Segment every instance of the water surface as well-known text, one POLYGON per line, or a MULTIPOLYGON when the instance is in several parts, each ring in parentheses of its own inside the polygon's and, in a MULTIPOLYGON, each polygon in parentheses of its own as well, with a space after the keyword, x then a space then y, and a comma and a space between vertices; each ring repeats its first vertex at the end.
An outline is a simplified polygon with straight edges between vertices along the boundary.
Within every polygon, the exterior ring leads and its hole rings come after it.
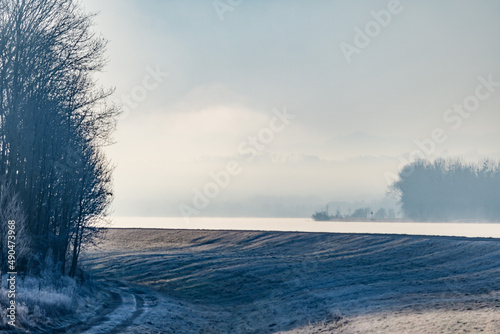
POLYGON ((496 223, 435 223, 383 222, 318 222, 308 218, 227 218, 201 217, 191 218, 187 220, 181 217, 114 217, 110 227, 125 228, 151 228, 184 229, 229 230, 287 231, 345 233, 401 234, 416 235, 451 236, 500 238, 500 224, 496 223))

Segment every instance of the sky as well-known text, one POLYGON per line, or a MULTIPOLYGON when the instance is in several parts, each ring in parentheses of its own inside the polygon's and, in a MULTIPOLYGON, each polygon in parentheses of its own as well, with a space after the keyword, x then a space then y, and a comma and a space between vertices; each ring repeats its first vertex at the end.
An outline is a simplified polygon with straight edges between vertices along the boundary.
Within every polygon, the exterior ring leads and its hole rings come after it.
POLYGON ((402 165, 417 158, 460 157, 466 160, 500 159, 500 74, 499 3, 495 1, 349 1, 171 0, 83 0, 82 4, 87 11, 97 13, 94 30, 109 40, 106 70, 98 75, 99 84, 117 89, 112 100, 123 107, 114 137, 115 144, 104 149, 115 167, 114 178, 115 197, 113 216, 229 216, 306 217, 330 201, 336 206, 393 205, 386 195, 387 189, 402 165))

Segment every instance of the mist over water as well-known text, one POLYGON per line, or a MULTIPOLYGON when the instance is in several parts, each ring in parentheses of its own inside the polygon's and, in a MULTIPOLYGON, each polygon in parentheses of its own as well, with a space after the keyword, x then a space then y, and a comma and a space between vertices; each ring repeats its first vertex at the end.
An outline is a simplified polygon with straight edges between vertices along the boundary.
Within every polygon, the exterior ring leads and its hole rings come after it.
POLYGON ((388 12, 391 1, 379 2, 320 1, 313 4, 305 1, 243 1, 220 16, 212 1, 156 1, 84 0, 90 11, 101 13, 96 17, 97 29, 109 39, 109 67, 98 76, 103 83, 116 88, 115 100, 126 108, 115 133, 116 144, 109 147, 107 153, 116 168, 113 175, 115 191, 113 211, 118 216, 182 216, 178 206, 180 202, 200 211, 199 217, 215 216, 294 217, 311 214, 329 202, 382 201, 389 184, 386 175, 396 175, 401 168, 418 156, 451 158, 458 157, 475 162, 486 158, 499 160, 500 89, 499 42, 490 33, 499 29, 499 2, 473 3, 401 1, 385 28, 374 18, 388 12), (226 171, 230 161, 238 161, 241 173, 232 177, 202 211, 193 206, 194 188, 201 192, 214 181, 211 175, 226 171), (380 26, 380 33, 361 49, 359 32, 373 26, 380 26), (286 121, 275 120, 275 109, 294 116, 286 121), (359 53, 344 52, 347 46, 359 48, 359 53))

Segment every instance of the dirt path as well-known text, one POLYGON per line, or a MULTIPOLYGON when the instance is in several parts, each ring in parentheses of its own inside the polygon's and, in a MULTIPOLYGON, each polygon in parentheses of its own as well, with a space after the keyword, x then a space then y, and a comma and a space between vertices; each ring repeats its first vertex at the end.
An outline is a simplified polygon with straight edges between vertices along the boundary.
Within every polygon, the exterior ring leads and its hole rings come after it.
POLYGON ((103 288, 109 299, 96 311, 95 315, 68 328, 60 329, 55 331, 62 333, 79 334, 99 334, 103 333, 114 334, 120 334, 126 331, 127 328, 133 324, 135 320, 143 314, 145 310, 156 306, 157 302, 157 297, 149 293, 146 289, 142 289, 130 286, 118 281, 108 281, 103 283, 103 288))

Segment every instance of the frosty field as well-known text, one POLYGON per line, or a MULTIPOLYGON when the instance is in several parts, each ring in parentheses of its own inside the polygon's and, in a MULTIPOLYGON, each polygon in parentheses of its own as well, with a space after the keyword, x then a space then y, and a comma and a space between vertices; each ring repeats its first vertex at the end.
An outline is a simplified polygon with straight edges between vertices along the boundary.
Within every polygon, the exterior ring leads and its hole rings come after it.
POLYGON ((105 243, 86 253, 83 263, 109 295, 107 303, 69 332, 97 333, 419 333, 500 332, 500 239, 419 236, 315 233, 136 229, 109 229, 105 243))

